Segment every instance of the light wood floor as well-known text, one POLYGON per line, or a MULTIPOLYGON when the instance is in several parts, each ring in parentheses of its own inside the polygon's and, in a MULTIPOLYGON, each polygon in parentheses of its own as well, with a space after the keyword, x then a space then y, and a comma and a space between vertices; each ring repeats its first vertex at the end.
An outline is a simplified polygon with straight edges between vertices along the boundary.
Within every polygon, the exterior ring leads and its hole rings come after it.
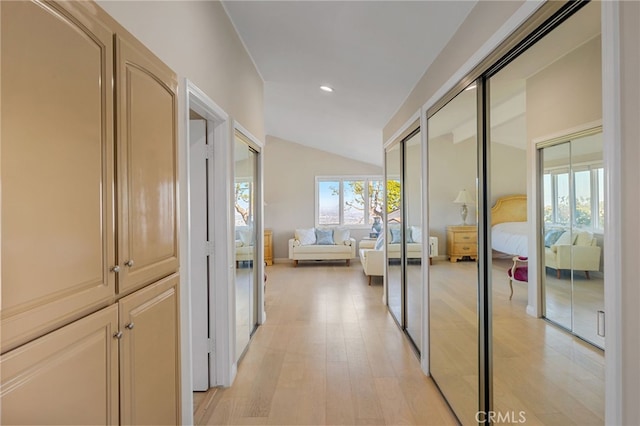
MULTIPOLYGON (((195 402, 195 424, 456 424, 455 420, 431 380, 423 375, 411 347, 382 303, 382 280, 376 277, 370 287, 358 262, 353 262, 350 268, 343 264, 303 263, 297 268, 284 264, 269 267, 266 299, 267 323, 260 327, 239 366, 239 373, 232 388, 218 390, 216 394, 199 394, 195 402)), ((513 301, 508 299, 507 262, 495 261, 493 270, 494 394, 495 409, 502 412, 525 413, 528 424, 604 424, 604 353, 545 321, 526 315, 526 287, 515 283, 513 301)), ((475 289, 476 263, 472 262, 452 263, 437 260, 432 269, 431 354, 434 376, 465 424, 472 424, 477 402, 477 325, 475 289)))
MULTIPOLYGON (((511 265, 509 260, 494 260, 492 289, 493 319, 493 376, 494 410, 503 413, 515 413, 515 420, 521 411, 525 414, 526 424, 557 425, 604 424, 604 353, 594 347, 541 319, 526 315, 527 293, 525 284, 514 283, 514 297, 509 301, 509 288, 505 270, 511 265)), ((477 267, 476 262, 461 262, 454 264, 447 261, 437 261, 431 269, 431 372, 464 424, 473 424, 477 408, 477 291, 476 287, 477 267)))
POLYGON ((369 287, 359 262, 352 262, 350 267, 340 264, 304 262, 296 268, 285 264, 277 264, 267 268, 268 278, 266 297, 267 323, 259 328, 239 366, 237 378, 231 388, 218 390, 212 398, 204 394, 197 395, 195 424, 233 424, 284 425, 323 424, 375 425, 394 424, 437 425, 457 424, 455 419, 431 380, 422 374, 418 360, 406 338, 400 331, 383 304, 381 279, 375 279, 369 287))

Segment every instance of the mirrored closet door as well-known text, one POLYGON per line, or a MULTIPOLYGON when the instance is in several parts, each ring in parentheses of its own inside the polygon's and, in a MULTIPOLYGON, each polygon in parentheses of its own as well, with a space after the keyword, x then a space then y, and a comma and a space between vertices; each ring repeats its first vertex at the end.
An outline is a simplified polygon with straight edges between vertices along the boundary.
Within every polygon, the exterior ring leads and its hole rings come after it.
POLYGON ((544 222, 544 271, 542 278, 544 289, 544 314, 546 318, 569 330, 578 336, 604 349, 604 339, 602 335, 604 303, 604 272, 602 255, 604 243, 604 174, 602 151, 602 128, 595 128, 573 136, 569 136, 538 145, 542 172, 541 192, 543 201, 541 214, 544 222))
POLYGON ((428 213, 429 235, 438 239, 439 255, 429 269, 430 372, 462 424, 477 424, 476 415, 479 405, 479 357, 478 266, 476 262, 478 251, 476 201, 477 161, 478 163, 476 96, 475 84, 464 90, 428 119, 428 139, 427 148, 429 181, 428 196, 428 213))
POLYGON ((604 351, 584 341, 605 345, 596 337, 603 304, 602 257, 604 230, 604 178, 601 131, 595 131, 602 119, 600 29, 600 5, 595 2, 546 2, 527 24, 532 33, 515 35, 427 111, 428 213, 429 235, 438 238, 442 251, 429 270, 429 372, 462 424, 494 423, 569 424, 602 424, 604 420, 604 351), (490 419, 487 412, 498 416, 490 419))
POLYGON ((403 227, 402 222, 403 213, 402 204, 402 182, 401 178, 402 164, 401 145, 397 143, 386 151, 386 200, 387 208, 385 232, 385 240, 387 264, 386 274, 387 300, 388 307, 395 320, 401 327, 404 323, 403 316, 403 298, 404 292, 402 283, 403 279, 402 260, 403 252, 401 248, 403 227))
POLYGON ((258 322, 258 305, 257 301, 258 293, 257 261, 262 239, 257 232, 257 191, 259 187, 257 180, 258 153, 241 133, 236 132, 235 143, 235 177, 233 185, 235 237, 235 272, 236 320, 236 352, 237 360, 241 357, 258 322))
MULTIPOLYGON (((406 302, 405 329, 417 348, 421 348, 421 333, 422 329, 421 316, 423 304, 423 296, 422 257, 423 247, 429 247, 428 244, 423 244, 422 225, 422 189, 421 178, 422 168, 421 132, 416 132, 403 141, 404 155, 404 186, 405 224, 404 233, 405 237, 403 241, 405 254, 404 267, 406 302)), ((429 252, 427 251, 424 257, 426 262, 429 258, 429 252)), ((428 242, 428 233, 425 233, 426 241, 428 242)))
POLYGON ((418 121, 410 127, 409 133, 400 137, 397 142, 386 150, 386 192, 387 214, 385 236, 386 240, 387 288, 387 299, 389 309, 397 323, 407 334, 419 353, 422 342, 422 318, 423 284, 422 271, 423 245, 422 232, 421 137, 418 121))

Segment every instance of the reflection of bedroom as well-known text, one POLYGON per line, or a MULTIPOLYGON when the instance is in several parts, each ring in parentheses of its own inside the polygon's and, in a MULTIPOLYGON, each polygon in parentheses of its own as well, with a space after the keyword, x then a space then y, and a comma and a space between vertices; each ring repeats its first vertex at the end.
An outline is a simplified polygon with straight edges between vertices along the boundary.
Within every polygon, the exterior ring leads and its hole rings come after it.
MULTIPOLYGON (((529 413, 536 413, 536 407, 553 407, 575 421, 575 411, 585 412, 601 423, 604 419, 602 351, 593 346, 582 344, 582 339, 600 348, 604 348, 604 338, 598 335, 598 312, 604 309, 602 164, 600 15, 597 7, 585 7, 581 12, 489 78, 489 169, 487 186, 493 224, 490 271, 493 326, 493 358, 495 369, 493 382, 496 407, 521 407, 529 413), (549 383, 570 394, 563 384, 586 379, 584 391, 592 394, 596 403, 567 411, 544 392, 534 395, 520 390, 542 388, 549 383), (579 346, 574 359, 557 358, 553 376, 544 371, 545 351, 573 350, 579 346), (513 281, 513 296, 511 300, 507 271, 513 266, 516 255, 529 258, 523 264, 529 275, 513 281), (593 368, 575 375, 577 365, 594 362, 593 368), (556 347, 550 348, 545 337, 553 334, 556 347), (555 231, 556 241, 545 240, 551 230, 555 231)), ((429 192, 429 235, 438 237, 440 247, 446 247, 429 270, 432 374, 463 424, 474 423, 473 395, 477 395, 477 353, 474 340, 477 336, 478 276, 482 273, 476 265, 475 251, 481 252, 482 241, 477 241, 478 183, 477 109, 475 84, 471 84, 428 119, 429 192), (453 202, 462 189, 468 190, 475 202, 468 206, 467 224, 472 226, 470 235, 462 226, 461 205, 453 202), (461 248, 472 254, 460 259, 455 251, 461 248), (464 234, 468 244, 457 237, 464 234)))

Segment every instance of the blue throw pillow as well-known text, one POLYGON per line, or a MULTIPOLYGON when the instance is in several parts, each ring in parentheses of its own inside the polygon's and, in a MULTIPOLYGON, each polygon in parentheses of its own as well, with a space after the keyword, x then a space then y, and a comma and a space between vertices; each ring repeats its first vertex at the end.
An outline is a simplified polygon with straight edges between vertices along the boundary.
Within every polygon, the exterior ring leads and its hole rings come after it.
POLYGON ((333 230, 329 229, 330 230, 316 229, 316 244, 319 245, 334 245, 333 234, 333 230))
POLYGON ((545 233, 544 242, 545 247, 552 247, 550 246, 556 243, 556 242, 564 232, 564 229, 550 229, 545 233))
POLYGON ((399 229, 392 229, 390 230, 391 234, 391 240, 390 244, 397 244, 401 243, 401 230, 399 229))

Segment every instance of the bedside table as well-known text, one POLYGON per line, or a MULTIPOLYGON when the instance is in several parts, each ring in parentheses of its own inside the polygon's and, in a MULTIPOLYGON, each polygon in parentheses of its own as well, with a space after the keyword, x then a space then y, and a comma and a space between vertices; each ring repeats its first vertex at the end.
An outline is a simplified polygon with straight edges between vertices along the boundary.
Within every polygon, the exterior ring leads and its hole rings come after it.
POLYGON ((450 262, 454 263, 466 256, 467 256, 474 260, 477 260, 477 225, 459 225, 457 226, 447 226, 447 254, 450 258, 450 262))

